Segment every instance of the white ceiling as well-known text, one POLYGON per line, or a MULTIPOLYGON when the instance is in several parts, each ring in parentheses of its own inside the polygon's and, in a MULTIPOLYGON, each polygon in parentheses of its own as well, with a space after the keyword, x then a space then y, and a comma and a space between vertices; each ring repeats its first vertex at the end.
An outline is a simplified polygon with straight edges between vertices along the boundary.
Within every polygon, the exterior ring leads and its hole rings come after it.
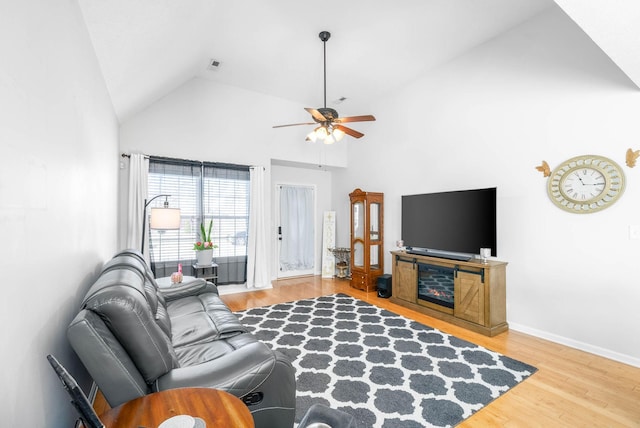
MULTIPOLYGON (((341 108, 343 115, 362 114, 354 109, 365 107, 371 99, 395 90, 428 70, 453 58, 516 26, 548 8, 557 6, 553 0, 403 0, 396 2, 377 0, 325 0, 319 5, 297 0, 78 0, 118 117, 122 121, 164 96, 190 79, 197 76, 294 101, 310 107, 321 107, 323 102, 322 73, 322 43, 318 37, 320 30, 330 31, 333 35, 327 43, 327 105, 340 97, 348 97, 341 108), (211 59, 220 60, 221 66, 215 71, 206 69, 211 59)), ((587 22, 591 36, 612 58, 636 83, 640 83, 639 45, 637 37, 630 42, 629 35, 638 36, 640 30, 628 25, 612 36, 608 29, 625 19, 625 13, 609 14, 610 21, 603 23, 593 18, 600 15, 598 0, 557 0, 558 4, 577 22, 587 22), (625 40, 626 45, 617 44, 618 39, 625 40)), ((618 0, 622 2, 638 2, 634 0, 618 0)))

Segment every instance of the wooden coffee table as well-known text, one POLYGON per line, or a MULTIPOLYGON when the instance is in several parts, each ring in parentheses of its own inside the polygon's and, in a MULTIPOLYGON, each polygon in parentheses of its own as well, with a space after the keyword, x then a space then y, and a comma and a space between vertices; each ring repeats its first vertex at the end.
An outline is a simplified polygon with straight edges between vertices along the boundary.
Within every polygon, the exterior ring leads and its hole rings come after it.
POLYGON ((100 418, 106 428, 129 428, 133 427, 156 428, 167 419, 179 415, 189 415, 204 420, 207 428, 221 427, 230 428, 254 428, 254 423, 250 411, 240 399, 224 391, 208 388, 180 388, 153 393, 130 401, 101 414, 100 418))

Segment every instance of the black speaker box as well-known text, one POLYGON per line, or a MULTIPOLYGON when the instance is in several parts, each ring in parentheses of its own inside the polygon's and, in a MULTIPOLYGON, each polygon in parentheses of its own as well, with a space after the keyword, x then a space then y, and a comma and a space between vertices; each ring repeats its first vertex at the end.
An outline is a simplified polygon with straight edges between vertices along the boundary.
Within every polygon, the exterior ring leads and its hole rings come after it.
POLYGON ((392 293, 392 276, 388 274, 383 274, 377 278, 376 286, 377 288, 378 297, 387 298, 391 297, 392 293))

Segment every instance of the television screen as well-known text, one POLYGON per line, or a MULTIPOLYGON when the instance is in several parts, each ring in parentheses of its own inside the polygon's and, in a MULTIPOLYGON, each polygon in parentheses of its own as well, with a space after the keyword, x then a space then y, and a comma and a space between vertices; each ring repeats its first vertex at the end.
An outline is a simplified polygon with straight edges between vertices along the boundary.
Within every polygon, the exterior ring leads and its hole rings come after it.
POLYGON ((402 223, 401 228, 404 245, 409 249, 428 250, 475 255, 479 254, 480 248, 492 248, 492 256, 497 256, 496 217, 496 188, 478 189, 402 196, 402 223))

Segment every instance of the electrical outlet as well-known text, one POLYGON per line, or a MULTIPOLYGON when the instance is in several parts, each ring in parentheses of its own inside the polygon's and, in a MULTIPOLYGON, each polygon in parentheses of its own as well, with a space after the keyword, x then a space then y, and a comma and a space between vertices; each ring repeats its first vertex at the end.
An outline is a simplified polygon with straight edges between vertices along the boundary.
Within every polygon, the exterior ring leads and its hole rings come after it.
POLYGON ((629 239, 634 240, 639 240, 640 238, 640 225, 630 225, 629 228, 629 239))

